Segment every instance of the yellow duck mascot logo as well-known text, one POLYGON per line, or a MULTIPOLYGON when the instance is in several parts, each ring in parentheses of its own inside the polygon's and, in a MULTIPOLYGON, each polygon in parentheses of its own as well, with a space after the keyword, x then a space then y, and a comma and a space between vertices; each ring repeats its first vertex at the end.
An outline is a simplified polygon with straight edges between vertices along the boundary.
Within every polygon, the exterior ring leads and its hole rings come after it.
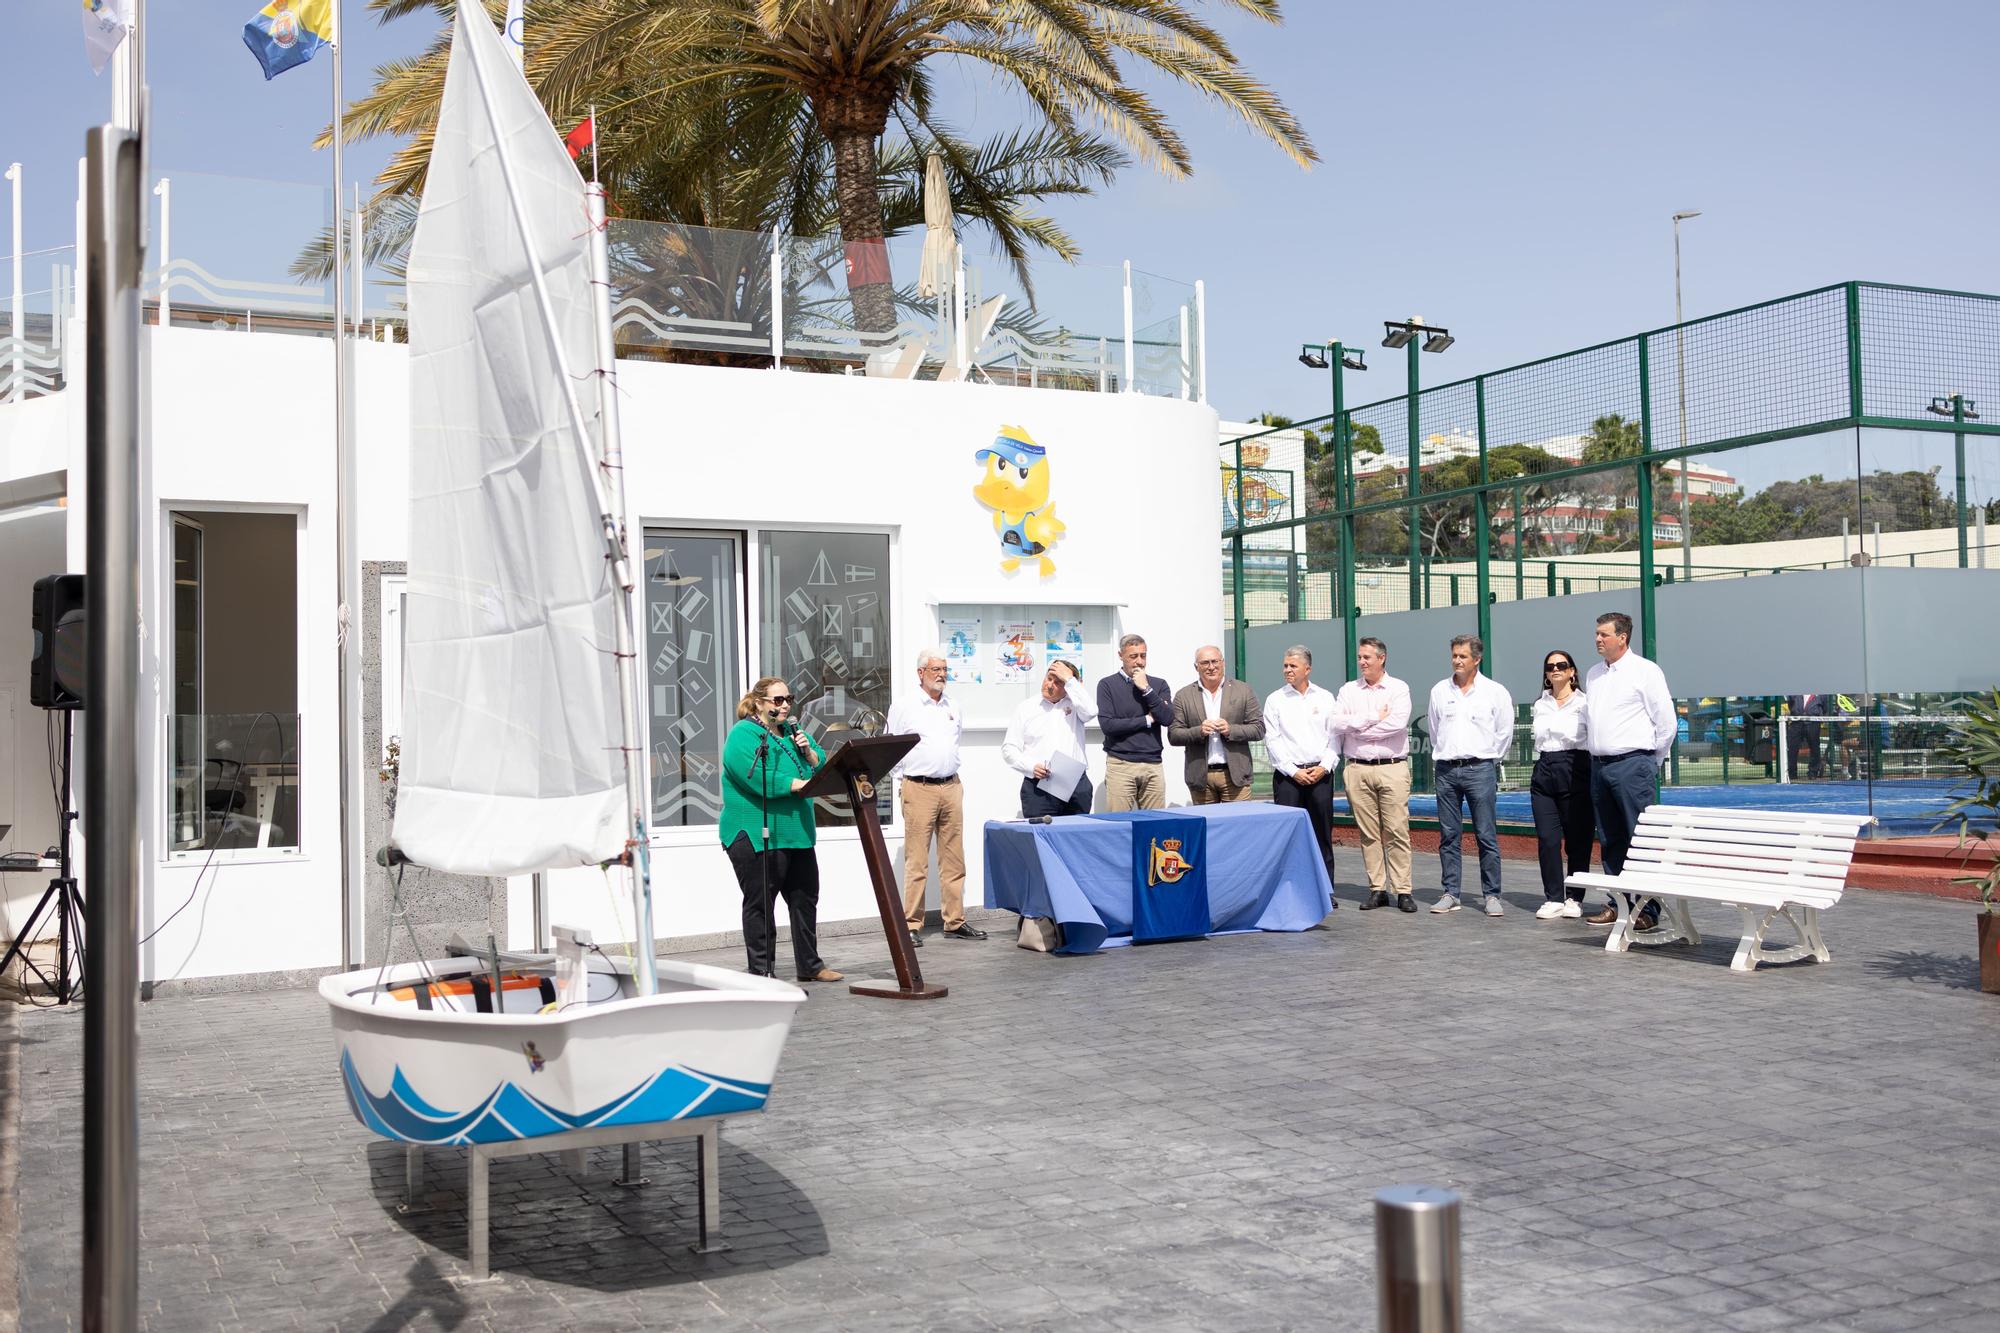
POLYGON ((1040 576, 1047 578, 1055 572, 1055 564, 1046 553, 1066 533, 1066 525, 1055 516, 1054 504, 1049 500, 1050 478, 1045 448, 1032 440, 1024 428, 1004 425, 992 444, 975 452, 975 462, 985 461, 985 475, 973 488, 974 497, 993 510, 993 526, 1000 539, 1003 572, 1016 572, 1025 557, 1038 558, 1040 576))

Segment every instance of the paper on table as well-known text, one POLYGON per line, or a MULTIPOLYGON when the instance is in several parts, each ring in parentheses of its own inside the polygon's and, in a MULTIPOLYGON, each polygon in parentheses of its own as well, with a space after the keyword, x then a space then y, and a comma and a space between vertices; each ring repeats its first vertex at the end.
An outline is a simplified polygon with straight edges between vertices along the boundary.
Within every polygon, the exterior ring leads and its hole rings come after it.
POLYGON ((1085 766, 1082 760, 1065 752, 1054 752, 1041 761, 1049 770, 1048 776, 1038 781, 1037 787, 1061 802, 1070 800, 1084 774, 1085 766))

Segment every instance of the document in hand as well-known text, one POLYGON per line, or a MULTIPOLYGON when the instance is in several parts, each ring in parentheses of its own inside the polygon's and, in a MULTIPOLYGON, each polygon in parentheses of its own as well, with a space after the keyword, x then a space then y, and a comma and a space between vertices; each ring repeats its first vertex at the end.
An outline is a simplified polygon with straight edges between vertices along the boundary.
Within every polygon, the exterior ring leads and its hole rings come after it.
POLYGON ((1085 772, 1083 761, 1065 752, 1053 752, 1041 761, 1049 770, 1048 775, 1037 783, 1038 787, 1055 799, 1061 801, 1069 801, 1085 772))

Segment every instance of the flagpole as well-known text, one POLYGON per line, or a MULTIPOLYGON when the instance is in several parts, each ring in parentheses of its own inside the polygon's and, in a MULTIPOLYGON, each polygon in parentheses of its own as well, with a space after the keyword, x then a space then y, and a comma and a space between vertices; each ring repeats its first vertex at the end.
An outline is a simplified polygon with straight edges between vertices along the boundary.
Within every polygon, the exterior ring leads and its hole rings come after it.
POLYGON ((343 0, 331 0, 331 52, 333 216, 332 285, 334 349, 335 515, 337 578, 336 658, 338 687, 339 826, 341 877, 341 965, 354 963, 355 920, 361 900, 353 880, 361 863, 358 847, 359 801, 355 788, 359 747, 358 570, 354 568, 356 479, 351 429, 351 370, 345 294, 346 262, 346 224, 344 198, 343 0))

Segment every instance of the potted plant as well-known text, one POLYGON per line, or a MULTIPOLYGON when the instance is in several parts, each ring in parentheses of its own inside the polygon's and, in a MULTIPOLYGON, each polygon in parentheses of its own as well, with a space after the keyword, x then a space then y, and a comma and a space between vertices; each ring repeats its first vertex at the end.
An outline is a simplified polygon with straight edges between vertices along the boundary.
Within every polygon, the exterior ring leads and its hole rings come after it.
MULTIPOLYGON (((1965 728, 1955 740, 1939 748, 1946 757, 1964 765, 1976 782, 1974 789, 1944 809, 1945 824, 1956 822, 1963 867, 1977 850, 2000 839, 2000 688, 1973 705, 1965 713, 1965 728)), ((1978 888, 1984 907, 1978 918, 1980 986, 1983 992, 2000 994, 2000 859, 1993 860, 1982 874, 1957 876, 1953 882, 1978 888)))

